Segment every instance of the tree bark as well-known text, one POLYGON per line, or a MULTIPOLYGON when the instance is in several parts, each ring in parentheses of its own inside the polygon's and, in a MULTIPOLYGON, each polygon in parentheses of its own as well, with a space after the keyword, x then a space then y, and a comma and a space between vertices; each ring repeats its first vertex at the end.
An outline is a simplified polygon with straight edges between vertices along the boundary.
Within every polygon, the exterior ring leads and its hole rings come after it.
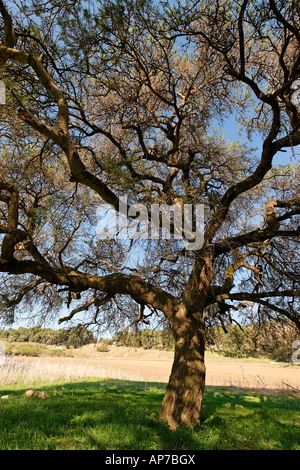
POLYGON ((173 329, 175 340, 175 347, 174 360, 169 381, 159 414, 159 420, 167 420, 170 429, 174 430, 183 425, 191 425, 200 423, 200 415, 205 383, 205 365, 204 361, 205 341, 204 336, 205 332, 202 312, 197 311, 189 314, 186 318, 181 320, 177 319, 177 325, 173 329))
POLYGON ((212 260, 212 253, 210 247, 204 246, 199 257, 196 262, 189 278, 186 289, 179 307, 175 308, 173 313, 169 317, 170 325, 174 334, 175 346, 174 360, 168 384, 159 415, 159 420, 167 420, 169 427, 173 430, 183 425, 192 425, 200 423, 200 415, 205 385, 205 376, 206 370, 204 361, 205 345, 205 325, 203 315, 211 282, 213 277, 212 260))

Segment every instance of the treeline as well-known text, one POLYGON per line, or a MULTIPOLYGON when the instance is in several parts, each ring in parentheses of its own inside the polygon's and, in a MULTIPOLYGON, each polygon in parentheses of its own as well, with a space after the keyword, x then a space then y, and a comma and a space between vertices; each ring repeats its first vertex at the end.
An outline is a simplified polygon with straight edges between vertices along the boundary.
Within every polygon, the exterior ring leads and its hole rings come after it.
POLYGON ((42 343, 42 344, 77 348, 90 343, 96 342, 93 333, 85 327, 79 327, 64 329, 54 330, 50 328, 43 328, 40 326, 36 326, 31 328, 20 327, 17 329, 13 329, 13 328, 0 331, 0 340, 8 342, 29 342, 42 343))
MULTIPOLYGON (((233 357, 267 357, 276 361, 290 362, 293 352, 292 343, 300 339, 300 330, 291 322, 283 322, 268 321, 260 323, 254 323, 241 327, 236 324, 225 324, 225 330, 219 326, 206 328, 206 350, 218 353, 224 356, 233 357)), ((56 330, 36 326, 31 328, 20 327, 16 329, 9 329, 0 331, 0 339, 9 342, 33 342, 48 345, 63 346, 67 348, 77 348, 97 341, 92 332, 86 327, 80 327, 56 330)), ((123 346, 148 349, 157 349, 169 351, 174 351, 174 340, 170 327, 162 330, 144 329, 137 331, 120 331, 115 334, 112 339, 102 339, 98 344, 97 350, 102 352, 109 351, 109 345, 123 346)))
MULTIPOLYGON (((236 324, 229 324, 225 325, 225 330, 220 326, 206 328, 206 350, 230 357, 267 357, 275 361, 281 361, 290 362, 293 351, 292 344, 295 340, 300 340, 300 330, 291 322, 282 322, 268 321, 260 323, 253 323, 242 327, 236 324)), ((106 343, 108 344, 114 343, 116 346, 141 347, 145 349, 159 349, 171 351, 174 350, 174 341, 171 329, 167 328, 163 330, 158 330, 144 329, 136 332, 130 331, 117 332, 112 339, 106 343)))
POLYGON ((166 328, 167 329, 159 330, 143 329, 135 332, 131 331, 125 331, 117 332, 112 339, 112 342, 118 346, 137 347, 141 347, 145 349, 158 349, 170 351, 174 349, 174 342, 173 335, 170 329, 166 328))
POLYGON ((290 362, 294 350, 292 347, 293 342, 300 339, 300 331, 293 322, 281 321, 268 321, 259 323, 254 322, 246 326, 242 327, 236 324, 231 324, 225 325, 226 332, 220 326, 207 328, 206 337, 207 349, 229 357, 266 357, 276 361, 290 362))

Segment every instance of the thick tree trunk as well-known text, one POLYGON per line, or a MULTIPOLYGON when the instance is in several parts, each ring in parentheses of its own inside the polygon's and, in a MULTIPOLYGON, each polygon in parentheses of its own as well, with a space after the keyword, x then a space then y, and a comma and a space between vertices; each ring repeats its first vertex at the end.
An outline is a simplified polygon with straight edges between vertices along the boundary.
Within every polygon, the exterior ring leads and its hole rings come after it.
POLYGON ((169 427, 173 430, 183 425, 192 425, 196 423, 200 423, 200 414, 205 384, 205 375, 204 352, 205 348, 204 333, 204 322, 202 316, 202 312, 195 312, 185 316, 185 319, 180 320, 180 315, 173 330, 175 338, 175 348, 174 361, 166 392, 161 407, 159 417, 160 420, 167 420, 169 427))
POLYGON ((191 425, 200 423, 200 414, 205 384, 205 365, 204 361, 205 343, 205 328, 203 315, 210 284, 213 277, 212 262, 212 253, 206 248, 202 252, 194 266, 188 281, 187 287, 183 296, 180 306, 172 313, 168 317, 174 335, 175 343, 174 360, 169 381, 159 414, 159 420, 166 420, 172 430, 184 425, 191 425))

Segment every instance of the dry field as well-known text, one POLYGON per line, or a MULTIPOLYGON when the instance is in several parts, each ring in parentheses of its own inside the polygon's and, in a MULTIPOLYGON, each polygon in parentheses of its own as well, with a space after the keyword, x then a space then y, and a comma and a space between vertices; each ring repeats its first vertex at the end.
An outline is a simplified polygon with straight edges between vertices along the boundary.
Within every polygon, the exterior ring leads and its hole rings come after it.
MULTIPOLYGON (((36 380, 48 381, 67 380, 80 377, 103 377, 150 382, 167 382, 171 369, 173 356, 172 352, 121 347, 112 347, 109 352, 98 352, 95 345, 90 345, 79 349, 67 350, 69 356, 55 357, 46 356, 36 357, 21 357, 7 358, 5 363, 0 366, 0 383, 30 383, 36 380)), ((206 356, 207 380, 207 385, 220 386, 229 386, 243 389, 276 390, 292 392, 300 390, 300 365, 294 364, 276 363, 264 360, 226 358, 208 352, 206 356)))

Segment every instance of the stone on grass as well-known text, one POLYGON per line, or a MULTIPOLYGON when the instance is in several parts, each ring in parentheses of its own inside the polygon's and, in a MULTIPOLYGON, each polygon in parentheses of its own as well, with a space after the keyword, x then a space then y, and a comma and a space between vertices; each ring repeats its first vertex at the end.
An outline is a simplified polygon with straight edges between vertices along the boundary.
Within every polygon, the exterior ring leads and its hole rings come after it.
POLYGON ((28 390, 25 392, 25 396, 27 397, 36 396, 40 398, 44 399, 48 398, 48 395, 46 391, 41 391, 41 392, 33 390, 28 390))
POLYGON ((38 392, 33 390, 28 390, 25 392, 25 396, 28 397, 33 396, 37 396, 38 394, 38 392))

